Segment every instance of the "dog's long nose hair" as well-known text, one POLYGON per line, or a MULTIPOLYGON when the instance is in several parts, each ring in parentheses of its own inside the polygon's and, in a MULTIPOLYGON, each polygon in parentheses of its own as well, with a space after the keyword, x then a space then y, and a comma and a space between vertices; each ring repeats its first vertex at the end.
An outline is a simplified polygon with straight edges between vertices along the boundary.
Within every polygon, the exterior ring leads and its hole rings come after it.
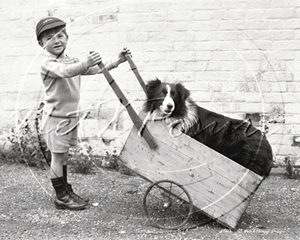
POLYGON ((167 91, 167 95, 166 95, 164 100, 162 104, 162 106, 163 110, 171 112, 174 110, 175 106, 174 100, 172 99, 171 94, 171 87, 168 85, 166 85, 167 91))

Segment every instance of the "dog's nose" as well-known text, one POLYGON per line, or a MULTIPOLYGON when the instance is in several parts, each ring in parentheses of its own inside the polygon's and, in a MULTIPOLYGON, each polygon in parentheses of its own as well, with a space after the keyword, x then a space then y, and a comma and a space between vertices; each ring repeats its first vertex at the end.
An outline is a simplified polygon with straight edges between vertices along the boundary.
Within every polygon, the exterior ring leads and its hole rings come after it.
POLYGON ((173 107, 173 105, 172 104, 168 104, 167 107, 168 109, 172 109, 173 107))

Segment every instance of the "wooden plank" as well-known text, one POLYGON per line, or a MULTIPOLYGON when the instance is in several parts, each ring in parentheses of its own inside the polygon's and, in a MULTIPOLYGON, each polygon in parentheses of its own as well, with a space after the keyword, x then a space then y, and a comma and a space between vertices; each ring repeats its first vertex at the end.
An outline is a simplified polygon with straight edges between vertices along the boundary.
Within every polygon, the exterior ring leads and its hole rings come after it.
POLYGON ((127 166, 142 176, 151 181, 157 181, 165 179, 172 180, 185 186, 193 200, 193 204, 204 213, 229 228, 235 228, 240 218, 251 200, 248 198, 262 180, 260 176, 198 142, 184 134, 179 137, 175 137, 170 136, 166 125, 161 122, 149 122, 147 125, 159 146, 154 150, 150 149, 144 139, 139 137, 137 133, 137 129, 133 128, 125 144, 120 156, 127 166))

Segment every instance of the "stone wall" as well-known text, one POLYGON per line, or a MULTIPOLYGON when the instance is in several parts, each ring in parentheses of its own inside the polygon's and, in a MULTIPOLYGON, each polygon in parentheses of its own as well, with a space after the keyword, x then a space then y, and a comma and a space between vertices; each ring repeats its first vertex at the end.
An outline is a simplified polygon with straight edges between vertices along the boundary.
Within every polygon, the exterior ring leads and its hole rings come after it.
MULTIPOLYGON (((67 28, 69 36, 68 54, 83 59, 90 50, 100 51, 104 60, 116 59, 119 51, 125 46, 132 50, 133 59, 145 81, 158 77, 162 80, 183 83, 191 92, 197 103, 203 107, 231 116, 251 117, 259 127, 262 121, 267 121, 268 136, 278 161, 287 155, 296 156, 300 154, 297 139, 300 134, 300 78, 299 69, 300 1, 256 0, 199 0, 155 1, 61 0, 35 1, 3 0, 0 6, 0 46, 1 50, 0 63, 0 112, 2 129, 15 125, 16 121, 26 115, 29 109, 35 109, 44 96, 42 82, 39 76, 39 65, 44 53, 35 40, 35 25, 40 18, 47 16, 54 16, 62 18, 68 23, 67 28)), ((91 111, 91 115, 81 126, 81 139, 94 144, 100 152, 119 151, 124 143, 132 124, 126 112, 120 104, 103 76, 82 77, 82 96, 81 105, 83 109, 92 104, 97 105, 91 111)), ((123 64, 111 72, 122 89, 138 112, 141 108, 145 96, 128 64, 123 64)))

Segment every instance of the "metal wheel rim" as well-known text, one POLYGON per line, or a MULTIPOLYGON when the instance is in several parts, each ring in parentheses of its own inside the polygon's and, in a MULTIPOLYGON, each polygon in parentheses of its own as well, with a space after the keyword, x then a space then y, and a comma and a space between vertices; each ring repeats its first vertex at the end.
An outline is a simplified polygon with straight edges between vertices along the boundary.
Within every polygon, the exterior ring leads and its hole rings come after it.
MULTIPOLYGON (((185 188, 181 185, 173 181, 169 180, 161 180, 151 184, 146 191, 143 200, 143 205, 145 213, 149 220, 153 224, 157 227, 165 229, 170 229, 174 230, 182 227, 186 224, 190 217, 192 213, 193 209, 193 205, 191 197, 185 188), (171 205, 175 204, 180 207, 180 205, 188 209, 185 215, 181 214, 178 210, 178 217, 172 217, 171 219, 167 219, 167 217, 162 217, 157 220, 151 216, 151 214, 149 210, 150 206, 148 206, 147 198, 150 193, 155 187, 163 193, 168 193, 163 198, 159 196, 156 197, 152 195, 157 201, 162 203, 162 209, 158 212, 163 215, 164 210, 173 211, 170 209, 171 205), (180 219, 178 218, 183 218, 182 221, 177 224, 172 225, 168 225, 166 221, 170 221, 180 219), (163 183, 170 184, 170 188, 166 189, 161 186, 163 183), (171 192, 176 188, 177 193, 171 192), (161 224, 158 220, 161 220, 165 223, 161 224), (164 199, 166 196, 168 199, 166 202, 164 199)), ((175 212, 176 214, 176 209, 175 212)))

